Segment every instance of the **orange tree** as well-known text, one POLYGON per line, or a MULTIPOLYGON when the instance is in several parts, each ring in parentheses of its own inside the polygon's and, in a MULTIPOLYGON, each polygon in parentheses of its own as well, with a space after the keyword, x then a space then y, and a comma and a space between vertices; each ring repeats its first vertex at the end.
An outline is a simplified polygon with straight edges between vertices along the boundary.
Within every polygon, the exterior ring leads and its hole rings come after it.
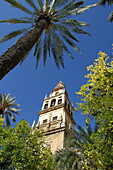
POLYGON ((88 156, 88 160, 84 166, 88 168, 88 163, 94 164, 94 167, 99 170, 104 169, 109 170, 113 169, 113 161, 112 163, 113 157, 113 106, 113 61, 109 62, 109 57, 104 52, 100 52, 98 57, 93 64, 94 65, 90 65, 87 69, 89 73, 85 77, 89 79, 88 80, 86 84, 82 86, 79 92, 77 92, 78 96, 82 99, 80 103, 78 103, 78 108, 75 109, 77 110, 81 110, 82 114, 88 115, 86 121, 87 123, 91 122, 92 118, 94 118, 96 123, 98 124, 98 130, 95 134, 94 132, 91 136, 91 140, 93 141, 92 145, 91 143, 89 143, 85 145, 84 144, 85 150, 84 154, 88 156))
POLYGON ((54 160, 49 148, 45 145, 43 135, 40 131, 40 130, 37 129, 33 131, 32 130, 30 127, 30 126, 27 121, 21 120, 21 122, 18 122, 15 128, 9 127, 0 126, 0 166, 2 170, 3 170, 7 169, 12 170, 16 168, 17 170, 20 169, 24 170, 28 169, 43 170, 43 169, 46 170, 50 169, 51 170, 53 169, 54 160))

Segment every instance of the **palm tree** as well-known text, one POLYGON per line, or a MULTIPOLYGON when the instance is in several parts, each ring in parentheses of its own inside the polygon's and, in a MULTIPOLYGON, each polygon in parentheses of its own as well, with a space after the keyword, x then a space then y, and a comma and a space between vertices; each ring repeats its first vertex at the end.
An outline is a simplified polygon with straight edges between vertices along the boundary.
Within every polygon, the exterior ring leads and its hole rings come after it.
POLYGON ((4 94, 3 92, 3 97, 0 93, 0 114, 1 116, 6 118, 6 126, 10 126, 10 119, 9 118, 10 116, 14 123, 15 121, 16 123, 16 117, 15 119, 14 113, 18 115, 20 114, 17 112, 21 110, 18 108, 19 104, 14 103, 16 102, 15 97, 10 97, 10 93, 6 96, 5 92, 4 94))
POLYGON ((23 36, 10 48, 3 54, 0 57, 0 79, 1 79, 11 70, 18 64, 24 60, 29 53, 30 51, 33 47, 35 44, 34 57, 36 54, 36 69, 42 52, 43 54, 44 64, 44 66, 47 58, 48 53, 50 55, 52 54, 56 64, 59 69, 59 61, 64 68, 63 56, 63 52, 65 51, 69 54, 72 59, 73 57, 70 52, 70 51, 66 45, 67 44, 79 52, 80 52, 79 48, 76 46, 75 42, 78 42, 78 39, 73 34, 78 33, 90 35, 90 34, 83 30, 81 27, 88 26, 88 24, 84 22, 76 21, 78 20, 73 19, 73 16, 78 15, 82 13, 88 9, 94 6, 96 6, 96 4, 87 6, 82 6, 84 3, 84 1, 80 1, 76 3, 74 2, 77 0, 72 0, 68 2, 68 0, 44 0, 44 4, 42 0, 37 0, 39 8, 36 3, 35 5, 34 0, 24 0, 33 8, 33 12, 32 12, 23 5, 15 0, 4 0, 4 1, 8 2, 11 6, 19 9, 25 12, 30 16, 26 17, 20 17, 19 19, 13 18, 8 19, 0 21, 0 23, 4 23, 4 22, 12 24, 24 23, 25 24, 31 24, 30 27, 23 29, 14 31, 10 33, 6 36, 0 39, 0 43, 4 42, 17 36, 23 33, 24 33, 24 36, 23 36), (69 17, 72 16, 72 18, 69 17))
MULTIPOLYGON (((90 137, 92 133, 97 131, 97 127, 96 125, 94 131, 92 131, 90 125, 87 125, 87 129, 83 128, 83 127, 78 125, 77 127, 78 128, 74 130, 75 134, 75 135, 70 138, 67 139, 65 143, 65 148, 61 150, 58 151, 55 156, 56 164, 56 168, 60 170, 65 170, 63 169, 68 170, 68 169, 71 170, 76 170, 74 169, 81 170, 82 168, 83 162, 88 160, 87 159, 84 155, 83 152, 84 152, 84 148, 83 145, 89 142, 90 143, 92 143, 91 139, 90 138, 90 137)), ((91 168, 91 165, 90 166, 91 168)))
MULTIPOLYGON (((104 7, 107 2, 109 4, 107 5, 112 5, 113 4, 113 0, 99 0, 101 1, 100 4, 100 5, 104 5, 104 7)), ((112 11, 109 16, 108 18, 108 22, 113 22, 113 11, 112 11)))

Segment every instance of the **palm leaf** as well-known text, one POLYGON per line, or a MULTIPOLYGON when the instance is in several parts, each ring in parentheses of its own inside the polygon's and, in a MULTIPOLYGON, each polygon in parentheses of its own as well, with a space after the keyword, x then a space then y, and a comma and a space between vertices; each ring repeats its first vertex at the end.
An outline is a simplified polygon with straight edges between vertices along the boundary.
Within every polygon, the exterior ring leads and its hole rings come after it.
POLYGON ((58 69, 59 67, 59 63, 58 56, 58 52, 55 46, 55 44, 53 44, 52 47, 52 52, 56 65, 58 69))
POLYGON ((50 28, 47 33, 48 35, 48 41, 47 39, 48 44, 48 48, 49 56, 50 56, 51 42, 51 35, 50 28))
POLYGON ((68 3, 65 7, 62 7, 64 8, 60 10, 60 14, 61 14, 68 10, 73 4, 76 0, 72 0, 72 1, 68 3))
POLYGON ((14 0, 3 0, 11 4, 11 6, 19 9, 31 15, 35 15, 33 13, 24 6, 18 2, 14 0))
POLYGON ((71 40, 67 37, 63 36, 63 37, 67 43, 71 46, 77 51, 81 54, 80 50, 79 49, 72 40, 71 40))
POLYGON ((0 93, 0 104, 2 101, 2 95, 0 93))
POLYGON ((81 29, 77 27, 71 27, 71 30, 75 32, 76 33, 81 34, 85 34, 91 36, 91 34, 90 34, 82 29, 81 29))
POLYGON ((48 45, 47 40, 47 34, 45 33, 44 43, 43 50, 43 55, 44 67, 46 62, 47 56, 48 45))
POLYGON ((41 35, 37 42, 35 46, 34 56, 35 56, 39 47, 41 42, 42 42, 42 35, 41 35))
POLYGON ((113 11, 112 11, 109 16, 108 18, 108 22, 111 22, 109 23, 113 22, 113 11))
POLYGON ((62 47, 69 55, 73 60, 74 58, 71 54, 67 47, 62 40, 62 47))
POLYGON ((34 18, 24 17, 19 17, 20 19, 24 19, 32 21, 36 20, 34 18))
POLYGON ((56 0, 53 7, 59 7, 65 3, 69 1, 70 0, 56 0))
POLYGON ((37 0, 40 7, 41 11, 43 11, 43 5, 42 0, 37 0))
POLYGON ((10 122, 9 117, 7 112, 5 113, 6 119, 6 126, 9 127, 10 126, 10 122))
POLYGON ((12 18, 11 19, 1 20, 0 23, 8 22, 10 24, 25 23, 33 23, 33 21, 29 20, 23 20, 12 18))
POLYGON ((10 116, 14 123, 15 121, 16 123, 16 118, 11 112, 7 112, 7 115, 10 116))
POLYGON ((10 93, 8 93, 7 97, 6 95, 6 100, 9 101, 10 99, 10 93))
POLYGON ((19 109, 15 107, 16 108, 10 108, 8 109, 9 111, 17 114, 17 115, 21 115, 16 111, 20 111, 20 109, 19 109))
POLYGON ((6 36, 0 39, 0 43, 2 43, 17 36, 29 30, 31 28, 26 28, 28 29, 23 29, 15 31, 14 31, 10 33, 6 36))
POLYGON ((72 5, 69 9, 70 10, 72 10, 79 7, 80 6, 84 4, 84 1, 80 1, 72 5))
POLYGON ((69 11, 69 14, 74 15, 78 15, 84 12, 92 7, 94 7, 98 5, 96 4, 92 4, 94 5, 90 5, 82 7, 75 9, 69 11))
POLYGON ((50 13, 55 3, 55 0, 52 0, 52 1, 49 7, 51 7, 49 9, 49 13, 50 13))
POLYGON ((46 0, 46 6, 50 6, 49 5, 51 1, 52 0, 46 0))
POLYGON ((20 60, 20 65, 22 65, 22 64, 26 58, 27 58, 31 51, 30 49, 21 61, 20 60))
POLYGON ((37 11, 39 14, 39 11, 33 1, 34 0, 25 0, 28 4, 34 8, 36 12, 37 11))
POLYGON ((65 20, 61 20, 60 23, 65 24, 71 26, 79 26, 80 27, 89 26, 86 22, 82 22, 72 19, 67 19, 65 20))
POLYGON ((64 68, 63 56, 62 58, 63 54, 62 43, 59 37, 55 32, 54 30, 52 33, 54 41, 54 45, 55 44, 57 49, 60 62, 62 64, 63 68, 64 68))
POLYGON ((73 35, 67 28, 61 25, 58 24, 54 24, 58 27, 56 28, 59 28, 61 33, 62 33, 70 38, 71 38, 76 41, 79 42, 73 35))
POLYGON ((59 53, 63 55, 62 44, 61 40, 57 33, 54 31, 52 31, 53 39, 54 39, 54 43, 55 43, 57 48, 58 48, 59 53))
POLYGON ((40 44, 40 47, 38 49, 36 61, 36 69, 38 66, 39 60, 41 56, 42 50, 42 44, 40 44))

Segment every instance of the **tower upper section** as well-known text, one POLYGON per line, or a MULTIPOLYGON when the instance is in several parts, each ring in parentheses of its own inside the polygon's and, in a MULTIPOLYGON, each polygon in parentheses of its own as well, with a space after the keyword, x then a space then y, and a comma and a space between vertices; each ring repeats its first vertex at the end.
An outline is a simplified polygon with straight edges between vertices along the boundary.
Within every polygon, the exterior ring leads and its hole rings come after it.
POLYGON ((47 123, 49 124, 51 121, 51 123, 56 121, 60 122, 60 119, 62 119, 62 126, 67 124, 71 127, 73 128, 75 124, 75 122, 73 118, 73 113, 74 109, 68 97, 68 96, 64 83, 60 81, 53 90, 50 94, 49 97, 45 96, 42 107, 41 111, 39 113, 40 117, 39 118, 39 122, 37 122, 41 125, 43 125, 47 123))

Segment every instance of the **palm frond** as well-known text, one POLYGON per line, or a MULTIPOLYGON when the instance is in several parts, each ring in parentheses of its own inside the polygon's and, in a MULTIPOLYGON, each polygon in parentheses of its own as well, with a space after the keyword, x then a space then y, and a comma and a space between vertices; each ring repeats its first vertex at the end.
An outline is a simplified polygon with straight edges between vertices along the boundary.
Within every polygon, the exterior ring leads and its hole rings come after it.
POLYGON ((41 43, 42 43, 42 35, 41 35, 37 42, 35 46, 34 56, 35 56, 41 43))
POLYGON ((8 110, 11 112, 18 114, 16 115, 21 115, 17 112, 21 110, 15 107, 16 108, 11 108, 11 106, 8 110))
POLYGON ((69 9, 70 10, 72 10, 79 7, 84 4, 84 1, 80 1, 72 5, 69 9))
POLYGON ((18 2, 14 0, 3 0, 11 4, 11 6, 19 9, 31 15, 35 15, 33 13, 24 6, 18 2))
POLYGON ((36 60, 36 69, 38 66, 39 60, 41 56, 42 50, 42 45, 41 43, 39 48, 38 48, 36 60))
POLYGON ((29 18, 31 17, 19 17, 19 19, 23 19, 33 21, 35 20, 34 17, 29 18))
POLYGON ((63 68, 64 68, 63 54, 62 42, 60 38, 55 32, 56 31, 52 31, 52 35, 54 40, 54 44, 55 44, 57 49, 60 62, 63 68))
POLYGON ((49 7, 50 7, 48 12, 50 13, 55 3, 55 0, 52 0, 52 1, 49 7))
POLYGON ((10 116, 14 123, 15 121, 16 123, 16 118, 11 112, 7 112, 7 115, 10 116))
POLYGON ((68 44, 81 54, 80 50, 79 49, 74 42, 67 37, 63 35, 63 37, 68 44))
POLYGON ((44 43, 43 50, 43 55, 44 67, 46 62, 47 56, 48 45, 47 40, 47 34, 45 33, 44 43))
POLYGON ((50 55, 51 43, 51 34, 50 30, 47 31, 48 37, 48 41, 47 39, 48 47, 49 57, 51 54, 50 55))
POLYGON ((62 47, 69 55, 73 60, 74 58, 71 54, 67 47, 62 40, 62 47))
POLYGON ((64 13, 66 11, 73 5, 76 0, 73 0, 70 2, 64 7, 60 10, 60 14, 64 13))
POLYGON ((0 39, 0 43, 2 43, 17 36, 29 30, 31 28, 26 28, 28 29, 23 29, 15 31, 14 31, 10 33, 6 36, 0 39))
POLYGON ((44 6, 42 2, 42 0, 37 0, 40 7, 41 11, 43 11, 43 6, 44 6))
POLYGON ((7 111, 6 114, 6 126, 9 127, 10 126, 10 122, 9 117, 7 111))
POLYGON ((53 7, 57 7, 57 8, 61 6, 65 3, 69 1, 70 0, 56 0, 53 7))
POLYGON ((9 92, 7 96, 6 97, 7 102, 10 98, 10 93, 9 92))
POLYGON ((108 18, 108 22, 111 22, 109 23, 113 22, 113 11, 112 11, 109 16, 108 18))
POLYGON ((33 7, 35 11, 39 13, 39 11, 35 4, 34 4, 33 0, 25 0, 29 5, 33 7))
POLYGON ((0 93, 0 104, 2 100, 2 95, 0 93))
POLYGON ((86 22, 82 22, 72 19, 68 19, 59 21, 60 23, 65 24, 71 26, 75 26, 78 27, 76 26, 80 27, 89 26, 86 22))
POLYGON ((79 42, 71 32, 64 26, 59 24, 55 24, 57 28, 59 28, 61 33, 63 33, 63 35, 67 37, 67 36, 72 39, 78 42, 79 42))
POLYGON ((31 50, 30 49, 21 61, 20 60, 20 65, 22 65, 24 61, 28 56, 30 54, 31 50))
POLYGON ((91 34, 90 34, 82 29, 81 29, 77 27, 71 27, 71 30, 75 32, 75 33, 88 35, 91 36, 91 34))
POLYGON ((78 15, 84 12, 92 7, 94 7, 98 5, 96 4, 92 4, 94 5, 83 6, 85 7, 80 7, 76 9, 71 10, 70 9, 69 14, 74 15, 78 15))
POLYGON ((0 23, 4 23, 5 22, 11 24, 15 24, 20 23, 18 24, 23 23, 33 23, 33 21, 31 20, 24 20, 12 18, 11 19, 1 20, 0 23))
POLYGON ((58 52, 54 43, 52 46, 52 53, 57 67, 59 70, 59 65, 58 52))

